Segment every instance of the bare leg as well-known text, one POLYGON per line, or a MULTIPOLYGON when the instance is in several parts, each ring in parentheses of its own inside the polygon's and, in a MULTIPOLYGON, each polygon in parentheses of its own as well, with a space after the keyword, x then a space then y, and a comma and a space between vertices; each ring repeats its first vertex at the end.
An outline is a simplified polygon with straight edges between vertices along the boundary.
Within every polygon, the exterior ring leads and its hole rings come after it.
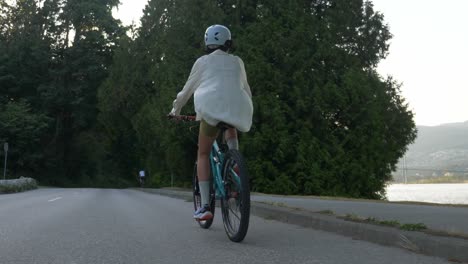
POLYGON ((198 161, 197 168, 197 172, 199 181, 209 181, 210 179, 210 172, 209 157, 213 143, 216 138, 217 137, 212 138, 204 135, 199 135, 198 146, 198 155, 197 159, 198 161))
POLYGON ((199 182, 202 206, 208 204, 209 204, 209 192, 210 170, 209 157, 212 145, 216 137, 210 137, 200 134, 199 133, 198 148, 198 154, 197 173, 199 182))

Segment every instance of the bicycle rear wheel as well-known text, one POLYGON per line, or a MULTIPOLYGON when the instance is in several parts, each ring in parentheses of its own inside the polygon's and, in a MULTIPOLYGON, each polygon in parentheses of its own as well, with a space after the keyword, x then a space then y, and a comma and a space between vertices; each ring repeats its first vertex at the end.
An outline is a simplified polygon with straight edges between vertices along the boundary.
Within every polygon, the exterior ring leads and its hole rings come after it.
POLYGON ((246 165, 242 156, 238 150, 229 150, 225 156, 223 167, 223 179, 226 196, 221 201, 222 214, 225 231, 231 241, 236 242, 241 242, 246 236, 249 224, 250 210, 250 200, 249 179, 246 165))
MULTIPOLYGON (((192 181, 193 191, 193 197, 194 207, 195 211, 199 209, 202 205, 201 204, 201 199, 200 190, 198 182, 197 171, 197 163, 195 163, 194 168, 192 181)), ((212 225, 215 213, 215 197, 213 188, 211 185, 210 190, 210 208, 213 215, 213 218, 208 220, 202 221, 197 221, 202 228, 207 229, 212 225)))

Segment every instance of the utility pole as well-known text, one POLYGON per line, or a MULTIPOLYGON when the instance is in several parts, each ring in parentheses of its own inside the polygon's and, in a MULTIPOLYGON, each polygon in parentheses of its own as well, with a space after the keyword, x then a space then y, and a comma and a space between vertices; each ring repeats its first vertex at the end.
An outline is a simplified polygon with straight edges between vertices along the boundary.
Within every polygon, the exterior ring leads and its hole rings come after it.
POLYGON ((405 184, 407 184, 407 171, 406 160, 406 156, 405 154, 403 160, 404 166, 403 170, 404 176, 405 184))

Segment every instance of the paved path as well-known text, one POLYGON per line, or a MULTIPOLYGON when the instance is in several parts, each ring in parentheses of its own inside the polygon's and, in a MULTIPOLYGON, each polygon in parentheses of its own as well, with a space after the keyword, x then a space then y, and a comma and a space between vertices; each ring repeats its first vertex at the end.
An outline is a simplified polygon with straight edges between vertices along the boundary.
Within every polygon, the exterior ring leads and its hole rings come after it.
POLYGON ((280 203, 292 207, 297 207, 306 209, 315 212, 330 210, 339 215, 352 214, 363 218, 372 217, 383 220, 396 220, 402 223, 422 223, 432 229, 464 234, 468 235, 468 206, 460 207, 447 206, 391 203, 368 201, 338 200, 330 200, 314 198, 293 197, 266 195, 252 195, 252 200, 257 202, 280 203))
POLYGON ((137 263, 316 263, 390 263, 450 263, 443 259, 416 254, 398 248, 386 247, 333 234, 255 217, 251 217, 250 228, 244 243, 232 243, 226 237, 218 214, 211 230, 202 230, 191 218, 192 204, 182 200, 131 190, 75 189, 41 189, 17 194, 0 195, 0 264, 26 264, 137 263))

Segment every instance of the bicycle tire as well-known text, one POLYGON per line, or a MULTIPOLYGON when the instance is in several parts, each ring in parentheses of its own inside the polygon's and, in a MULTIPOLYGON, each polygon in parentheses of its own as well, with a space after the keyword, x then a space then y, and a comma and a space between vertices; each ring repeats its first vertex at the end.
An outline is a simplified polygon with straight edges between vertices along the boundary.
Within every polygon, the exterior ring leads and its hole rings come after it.
MULTIPOLYGON (((193 195, 194 209, 195 211, 202 206, 201 203, 201 198, 197 174, 197 163, 195 163, 194 168, 192 180, 193 191, 193 195)), ((210 208, 213 215, 213 218, 208 220, 202 221, 197 221, 202 228, 207 229, 212 225, 214 219, 215 211, 215 200, 213 187, 211 185, 210 190, 210 208)))
POLYGON ((250 197, 249 180, 247 167, 241 153, 237 150, 230 150, 226 152, 224 160, 222 174, 226 196, 221 201, 221 205, 224 228, 229 239, 234 242, 241 242, 245 237, 248 230, 250 214, 250 197), (232 170, 234 170, 235 165, 239 166, 236 172, 239 180, 234 179, 235 175, 233 175, 232 170), (238 221, 236 224, 236 217, 238 221), (237 209, 235 213, 234 209, 237 209))

